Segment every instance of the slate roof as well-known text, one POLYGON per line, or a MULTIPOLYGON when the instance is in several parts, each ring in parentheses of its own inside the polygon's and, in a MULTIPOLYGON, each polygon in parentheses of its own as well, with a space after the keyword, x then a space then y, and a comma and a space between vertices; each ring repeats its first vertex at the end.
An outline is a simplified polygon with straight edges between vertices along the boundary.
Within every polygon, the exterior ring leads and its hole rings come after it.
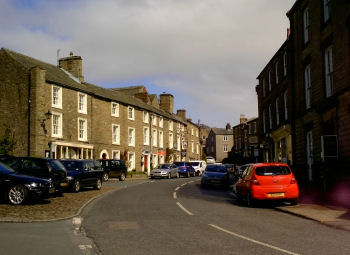
POLYGON ((233 130, 231 129, 228 130, 224 128, 213 128, 211 129, 215 135, 233 135, 233 130))
POLYGON ((126 105, 132 106, 136 108, 143 109, 157 114, 170 119, 175 120, 182 123, 188 125, 183 120, 175 115, 154 107, 145 103, 141 100, 126 94, 121 91, 123 90, 116 90, 103 88, 90 83, 84 82, 81 83, 70 77, 67 73, 57 66, 41 61, 5 48, 0 48, 5 52, 13 59, 29 70, 34 67, 38 67, 46 71, 46 81, 60 86, 72 89, 83 92, 108 101, 114 101, 126 105))

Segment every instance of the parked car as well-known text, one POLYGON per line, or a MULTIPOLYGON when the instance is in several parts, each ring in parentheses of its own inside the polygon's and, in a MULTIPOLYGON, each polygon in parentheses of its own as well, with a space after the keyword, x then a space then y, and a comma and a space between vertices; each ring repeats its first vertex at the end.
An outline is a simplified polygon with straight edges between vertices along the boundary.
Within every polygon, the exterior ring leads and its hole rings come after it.
POLYGON ((210 156, 207 156, 206 159, 207 164, 214 164, 215 162, 215 158, 210 156))
POLYGON ((54 187, 58 192, 68 185, 66 177, 67 177, 67 173, 65 167, 61 164, 59 160, 53 159, 44 158, 26 157, 0 156, 0 161, 8 166, 13 169, 20 174, 36 177, 44 179, 51 179, 54 187))
POLYGON ((246 164, 239 167, 236 167, 234 171, 234 172, 233 184, 232 189, 234 193, 238 192, 236 190, 236 185, 238 181, 242 176, 242 175, 245 170, 249 165, 250 164, 246 164))
POLYGON ((172 163, 175 164, 178 168, 179 172, 179 176, 183 176, 188 177, 192 176, 194 177, 196 175, 195 170, 190 163, 191 162, 178 161, 180 162, 176 162, 172 163))
POLYGON ((205 169, 207 165, 207 163, 203 160, 192 160, 194 161, 190 161, 190 163, 194 169, 195 169, 196 173, 197 176, 201 176, 205 170, 205 169))
POLYGON ((38 178, 32 176, 28 176, 17 173, 12 169, 4 164, 0 163, 0 192, 3 197, 10 203, 14 205, 19 205, 25 203, 31 199, 38 198, 47 198, 50 194, 55 192, 53 185, 51 180, 38 178))
POLYGON ((101 159, 99 161, 105 173, 103 178, 105 182, 106 181, 110 178, 119 178, 120 181, 124 181, 126 177, 127 169, 125 164, 123 160, 113 159, 101 159))
POLYGON ((227 169, 224 165, 213 164, 209 164, 206 168, 206 169, 202 176, 201 181, 201 186, 204 187, 211 186, 215 186, 228 187, 230 184, 230 174, 227 169))
POLYGON ((289 201, 293 204, 296 204, 299 196, 299 189, 297 181, 291 170, 287 164, 279 163, 261 163, 257 164, 250 164, 246 169, 236 185, 236 192, 238 200, 245 200, 248 206, 252 206, 256 200, 278 200, 289 201))
POLYGON ((102 188, 102 181, 104 172, 100 165, 100 163, 95 160, 81 160, 65 159, 60 161, 67 170, 68 188, 75 192, 79 192, 82 187, 93 187, 98 190, 102 188))
POLYGON ((162 164, 157 167, 150 172, 150 176, 153 180, 153 178, 167 178, 169 179, 174 177, 179 178, 179 171, 178 167, 174 164, 162 164))

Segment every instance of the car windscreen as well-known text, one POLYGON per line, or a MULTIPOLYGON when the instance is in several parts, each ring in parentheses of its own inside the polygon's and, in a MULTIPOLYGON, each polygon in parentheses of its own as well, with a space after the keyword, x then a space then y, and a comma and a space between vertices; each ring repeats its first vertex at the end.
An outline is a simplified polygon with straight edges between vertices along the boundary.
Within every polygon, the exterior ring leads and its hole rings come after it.
POLYGON ((199 166, 200 162, 191 162, 189 163, 193 166, 197 166, 195 167, 199 166))
POLYGON ((284 166, 265 166, 263 167, 257 167, 255 171, 256 175, 263 176, 280 175, 286 175, 290 174, 290 170, 288 167, 284 166))
POLYGON ((0 163, 0 174, 7 174, 15 172, 10 168, 5 166, 4 164, 0 163))
POLYGON ((185 165, 185 162, 176 162, 172 163, 175 164, 177 166, 181 166, 185 165))
POLYGON ((163 164, 158 167, 160 169, 169 169, 170 168, 170 164, 163 164))
POLYGON ((61 161, 65 168, 70 171, 74 171, 83 170, 83 162, 79 161, 61 161))
POLYGON ((206 169, 207 172, 217 172, 226 173, 227 171, 226 167, 222 165, 208 165, 206 169))

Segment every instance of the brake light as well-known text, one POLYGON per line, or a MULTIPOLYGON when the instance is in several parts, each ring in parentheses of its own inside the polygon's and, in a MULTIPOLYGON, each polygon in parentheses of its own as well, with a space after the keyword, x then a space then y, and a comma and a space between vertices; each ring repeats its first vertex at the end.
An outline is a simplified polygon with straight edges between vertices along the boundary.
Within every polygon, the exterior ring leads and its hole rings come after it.
POLYGON ((187 168, 187 166, 181 166, 183 167, 181 168, 186 170, 187 168))
POLYGON ((297 182, 296 178, 292 177, 291 180, 290 184, 296 184, 297 182))
POLYGON ((253 185, 260 185, 259 181, 255 178, 257 177, 252 177, 251 181, 253 185))

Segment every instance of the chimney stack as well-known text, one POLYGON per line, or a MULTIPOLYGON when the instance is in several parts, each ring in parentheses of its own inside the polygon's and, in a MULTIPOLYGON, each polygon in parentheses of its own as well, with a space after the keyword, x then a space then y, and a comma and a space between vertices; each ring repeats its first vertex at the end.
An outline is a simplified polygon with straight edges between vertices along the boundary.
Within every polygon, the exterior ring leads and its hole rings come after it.
POLYGON ((169 113, 173 114, 174 112, 174 99, 173 95, 164 93, 160 95, 160 109, 161 109, 169 113))
POLYGON ((184 109, 180 109, 178 110, 177 111, 176 115, 182 119, 184 121, 188 120, 186 118, 186 110, 184 109))
POLYGON ((79 82, 84 82, 84 78, 82 74, 82 58, 79 56, 74 56, 73 52, 70 52, 70 53, 69 57, 59 59, 59 67, 60 67, 67 71, 75 77, 79 79, 81 81, 79 82))

